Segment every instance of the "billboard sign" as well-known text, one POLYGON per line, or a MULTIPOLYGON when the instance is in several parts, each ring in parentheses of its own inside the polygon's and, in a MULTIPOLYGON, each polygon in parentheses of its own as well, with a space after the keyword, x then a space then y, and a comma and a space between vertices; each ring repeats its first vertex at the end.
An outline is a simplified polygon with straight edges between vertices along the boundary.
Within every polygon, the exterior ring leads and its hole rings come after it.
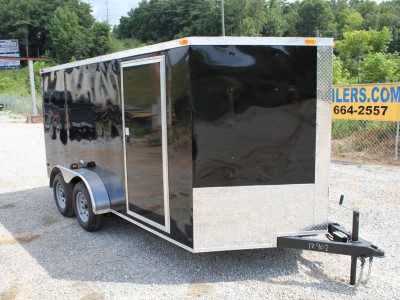
POLYGON ((0 52, 0 68, 10 68, 19 67, 20 65, 20 61, 18 60, 7 60, 6 56, 7 57, 20 57, 20 55, 19 53, 9 54, 1 54, 0 52))
POLYGON ((345 85, 339 85, 333 86, 332 95, 332 119, 359 120, 392 121, 400 121, 400 83, 388 83, 386 84, 367 84, 345 85))
POLYGON ((20 61, 18 60, 9 60, 1 58, 3 57, 20 57, 19 52, 19 47, 18 40, 14 39, 10 39, 12 40, 0 40, 0 68, 10 68, 19 67, 20 65, 20 61))
POLYGON ((13 39, 9 40, 0 40, 0 54, 11 53, 15 53, 19 52, 19 48, 18 41, 19 40, 13 39))

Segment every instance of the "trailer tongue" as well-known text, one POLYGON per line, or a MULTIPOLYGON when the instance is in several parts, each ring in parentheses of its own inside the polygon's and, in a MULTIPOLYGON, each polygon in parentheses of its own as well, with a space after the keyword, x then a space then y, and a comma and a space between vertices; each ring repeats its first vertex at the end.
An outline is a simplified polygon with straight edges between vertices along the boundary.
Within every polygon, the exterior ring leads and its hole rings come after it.
MULTIPOLYGON (((360 213, 358 209, 353 209, 353 220, 352 231, 351 233, 337 223, 332 223, 328 224, 328 229, 326 235, 327 240, 321 240, 302 235, 282 236, 277 237, 277 245, 281 248, 293 248, 305 250, 351 256, 350 283, 352 285, 360 284, 362 281, 362 275, 366 260, 368 258, 370 263, 368 275, 369 276, 374 256, 375 257, 384 257, 384 251, 371 243, 359 237, 359 223, 360 213), (356 278, 357 266, 357 262, 358 258, 361 262, 361 270, 358 282, 356 278)), ((342 194, 340 201, 341 205, 343 202, 344 196, 342 194)))
POLYGON ((358 215, 355 211, 352 235, 336 224, 320 226, 328 221, 333 40, 328 38, 214 37, 191 37, 48 68, 41 71, 47 168, 57 207, 64 216, 69 217, 75 214, 81 226, 89 232, 100 228, 103 213, 112 213, 193 253, 247 249, 287 247, 352 256, 352 274, 351 285, 355 283, 357 256, 363 261, 368 258, 383 256, 383 251, 358 237, 358 215), (310 238, 323 232, 329 238, 325 241, 310 238))

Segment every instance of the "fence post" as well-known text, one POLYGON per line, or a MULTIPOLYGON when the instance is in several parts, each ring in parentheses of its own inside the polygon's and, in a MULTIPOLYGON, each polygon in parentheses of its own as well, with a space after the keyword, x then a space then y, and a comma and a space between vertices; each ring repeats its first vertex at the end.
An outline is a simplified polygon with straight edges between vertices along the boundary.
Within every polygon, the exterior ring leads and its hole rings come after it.
POLYGON ((31 94, 32 104, 32 115, 35 116, 37 115, 36 98, 36 94, 34 80, 34 73, 33 62, 32 60, 28 60, 29 71, 30 85, 31 94))
POLYGON ((396 134, 395 149, 395 161, 398 161, 398 152, 399 138, 400 122, 397 122, 396 134))

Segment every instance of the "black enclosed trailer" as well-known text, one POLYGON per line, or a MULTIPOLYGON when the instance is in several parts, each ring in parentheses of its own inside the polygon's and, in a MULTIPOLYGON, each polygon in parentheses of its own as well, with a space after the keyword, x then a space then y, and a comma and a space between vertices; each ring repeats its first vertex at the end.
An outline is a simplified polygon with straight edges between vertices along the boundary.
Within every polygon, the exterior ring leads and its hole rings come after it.
POLYGON ((303 248, 293 237, 305 237, 327 231, 328 196, 330 152, 332 61, 333 40, 326 38, 291 38, 193 37, 116 53, 45 69, 41 71, 45 121, 45 135, 48 172, 58 208, 66 216, 76 215, 81 225, 87 230, 99 229, 102 214, 111 212, 192 252, 201 252, 286 246, 303 248))

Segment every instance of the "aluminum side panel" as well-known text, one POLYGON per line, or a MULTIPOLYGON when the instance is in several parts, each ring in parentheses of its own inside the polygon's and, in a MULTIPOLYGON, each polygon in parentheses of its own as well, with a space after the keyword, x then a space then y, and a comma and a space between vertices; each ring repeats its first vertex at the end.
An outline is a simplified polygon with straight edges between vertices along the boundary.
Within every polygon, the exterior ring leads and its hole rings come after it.
POLYGON ((238 249, 268 247, 274 247, 276 238, 273 234, 278 232, 293 231, 293 227, 297 229, 308 227, 313 218, 313 211, 307 208, 313 205, 315 184, 298 185, 252 186, 197 188, 193 189, 194 252, 212 251, 216 249, 221 250, 236 248, 238 249))
POLYGON ((52 169, 55 165, 68 165, 74 162, 85 161, 95 161, 97 165, 113 173, 122 178, 123 162, 122 156, 123 136, 121 118, 120 95, 118 83, 119 73, 119 61, 108 61, 49 73, 42 76, 44 92, 44 120, 46 150, 48 170, 52 169))

